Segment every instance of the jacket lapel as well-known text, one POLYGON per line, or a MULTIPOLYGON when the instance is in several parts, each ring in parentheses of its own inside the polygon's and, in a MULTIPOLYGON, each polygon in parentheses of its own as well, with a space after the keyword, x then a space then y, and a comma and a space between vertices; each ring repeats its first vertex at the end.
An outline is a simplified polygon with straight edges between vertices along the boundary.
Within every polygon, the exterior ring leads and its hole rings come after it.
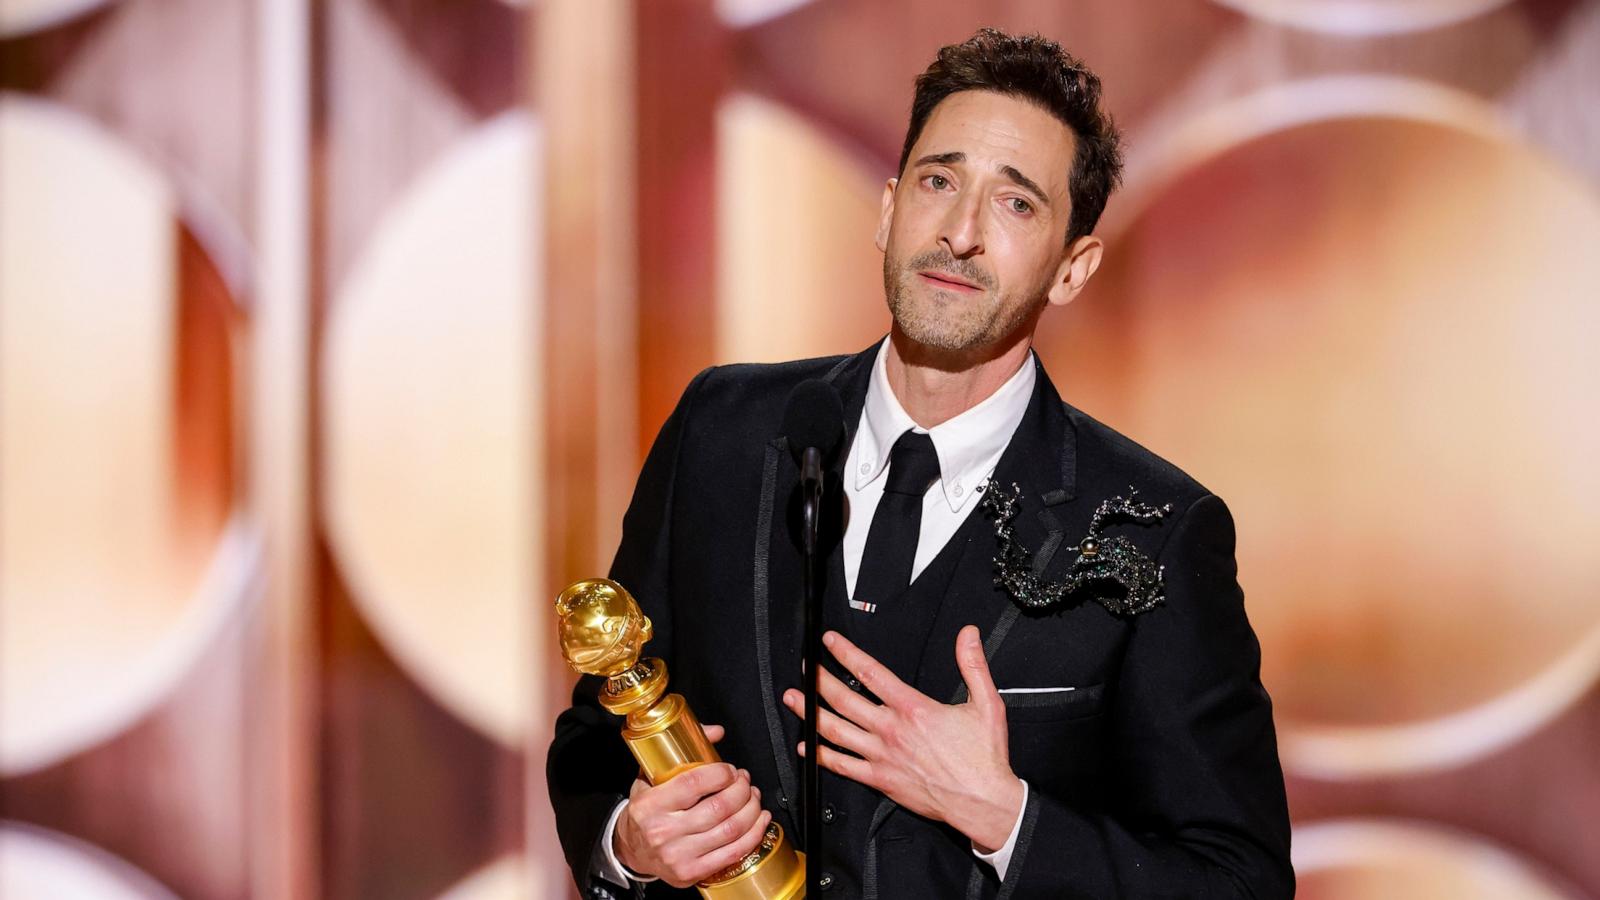
MULTIPOLYGON (((804 613, 803 568, 796 542, 791 537, 791 527, 799 517, 795 505, 799 474, 784 437, 775 435, 764 447, 762 490, 756 525, 752 590, 758 675, 762 690, 763 712, 781 786, 780 805, 789 812, 791 833, 798 834, 799 765, 795 749, 799 727, 780 701, 784 689, 800 686, 804 613)), ((822 377, 838 389, 844 404, 845 441, 838 459, 843 460, 853 439, 864 403, 866 388, 877 349, 876 345, 836 364, 822 377)), ((823 573, 818 589, 826 589, 827 571, 823 573)), ((830 548, 830 555, 837 555, 837 548, 830 548)))
MULTIPOLYGON (((1065 534, 1059 513, 1075 494, 1075 434, 1058 393, 1035 357, 1037 381, 1027 412, 997 465, 993 479, 1003 490, 1020 489, 1021 504, 1014 526, 1018 544, 1034 550, 1033 571, 1044 572, 1062 543, 1065 534)), ((977 624, 984 638, 986 658, 992 660, 1020 612, 1020 606, 995 582, 993 560, 998 551, 993 519, 976 509, 954 538, 970 542, 931 632, 916 687, 930 697, 952 703, 965 701, 966 689, 954 659, 955 638, 964 625, 977 624)))

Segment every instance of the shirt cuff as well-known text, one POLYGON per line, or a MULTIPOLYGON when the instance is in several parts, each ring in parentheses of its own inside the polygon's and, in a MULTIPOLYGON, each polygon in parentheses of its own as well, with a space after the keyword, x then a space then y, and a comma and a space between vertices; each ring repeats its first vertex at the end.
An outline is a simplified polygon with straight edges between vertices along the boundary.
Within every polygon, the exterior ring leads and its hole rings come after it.
MULTIPOLYGON (((619 817, 628 804, 628 799, 623 799, 614 809, 606 824, 601 836, 601 854, 593 859, 592 874, 618 885, 629 885, 633 883, 643 883, 659 880, 654 876, 648 876, 633 872, 621 863, 615 854, 614 845, 614 836, 619 817)), ((1011 839, 1015 841, 1015 828, 1011 839)), ((1009 857, 1009 844, 1006 853, 1009 857)))
POLYGON ((1005 880, 1007 869, 1019 835, 1020 829, 1027 807, 1029 788, 1027 781, 1019 779, 1024 791, 1017 818, 1005 842, 993 852, 987 854, 980 852, 974 844, 973 852, 977 858, 993 867, 1001 881, 1005 880))

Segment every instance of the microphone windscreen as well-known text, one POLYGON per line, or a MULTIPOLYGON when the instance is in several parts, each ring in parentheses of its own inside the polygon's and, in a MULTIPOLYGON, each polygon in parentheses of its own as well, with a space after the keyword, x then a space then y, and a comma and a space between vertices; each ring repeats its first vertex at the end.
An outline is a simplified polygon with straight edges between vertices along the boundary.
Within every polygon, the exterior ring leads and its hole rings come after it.
POLYGON ((844 435, 844 412, 842 400, 838 392, 831 384, 817 378, 798 383, 789 396, 784 417, 783 433, 787 438, 791 452, 798 465, 803 449, 814 446, 820 451, 824 467, 828 466, 842 443, 844 435))

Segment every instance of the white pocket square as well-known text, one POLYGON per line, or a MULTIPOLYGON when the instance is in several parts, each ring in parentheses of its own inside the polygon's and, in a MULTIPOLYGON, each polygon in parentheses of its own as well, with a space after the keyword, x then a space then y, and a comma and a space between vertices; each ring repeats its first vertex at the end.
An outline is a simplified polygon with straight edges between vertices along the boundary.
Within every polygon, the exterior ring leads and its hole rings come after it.
POLYGON ((1064 687, 1021 687, 1003 688, 997 689, 999 694, 1030 694, 1061 693, 1074 691, 1076 688, 1072 686, 1064 687))

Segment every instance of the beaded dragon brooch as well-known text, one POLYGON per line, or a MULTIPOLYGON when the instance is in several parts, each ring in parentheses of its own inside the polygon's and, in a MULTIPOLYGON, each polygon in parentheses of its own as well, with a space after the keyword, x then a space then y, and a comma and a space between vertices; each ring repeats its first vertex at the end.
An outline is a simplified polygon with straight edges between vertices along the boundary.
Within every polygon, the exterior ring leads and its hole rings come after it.
POLYGON ((981 487, 980 509, 992 517, 1001 552, 995 557, 996 581, 1025 609, 1040 611, 1066 605, 1068 600, 1091 586, 1100 588, 1093 597, 1114 615, 1133 616, 1151 609, 1163 600, 1163 569, 1124 536, 1103 537, 1103 529, 1114 520, 1147 524, 1162 518, 1173 510, 1170 503, 1158 507, 1138 501, 1136 489, 1131 488, 1126 498, 1119 496, 1102 502, 1094 512, 1087 535, 1077 544, 1078 554, 1064 579, 1057 581, 1046 580, 1032 572, 1032 551, 1015 543, 1012 522, 1020 506, 1021 488, 1013 483, 1009 494, 991 479, 981 487))

